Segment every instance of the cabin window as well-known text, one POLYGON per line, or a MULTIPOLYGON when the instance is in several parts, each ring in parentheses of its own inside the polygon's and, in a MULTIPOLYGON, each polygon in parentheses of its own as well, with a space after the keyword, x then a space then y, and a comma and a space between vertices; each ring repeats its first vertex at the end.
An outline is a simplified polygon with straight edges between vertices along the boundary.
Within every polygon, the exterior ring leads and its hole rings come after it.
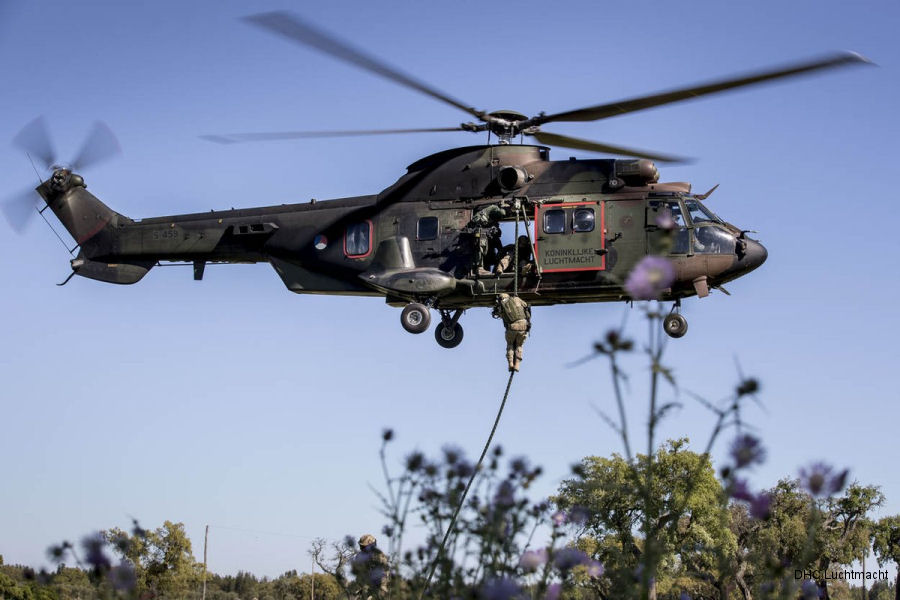
POLYGON ((372 238, 372 224, 370 220, 365 222, 349 225, 346 230, 344 248, 346 256, 352 258, 360 258, 366 256, 371 252, 372 238))
POLYGON ((438 235, 439 224, 438 217, 423 217, 418 220, 417 229, 417 233, 416 240, 432 240, 436 239, 438 235))
POLYGON ((573 214, 573 221, 572 228, 573 232, 589 232, 594 230, 595 222, 595 214, 593 208, 576 209, 573 214))
POLYGON ((565 215, 565 211, 561 209, 553 209, 545 212, 544 216, 543 231, 548 234, 555 234, 564 233, 566 220, 565 215))

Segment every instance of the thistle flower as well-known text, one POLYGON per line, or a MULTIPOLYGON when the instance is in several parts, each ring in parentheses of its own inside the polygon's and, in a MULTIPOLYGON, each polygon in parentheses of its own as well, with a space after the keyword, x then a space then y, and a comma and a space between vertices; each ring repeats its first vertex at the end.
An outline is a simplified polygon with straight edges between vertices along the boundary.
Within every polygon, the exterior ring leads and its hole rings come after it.
POLYGON ((671 261, 662 257, 649 255, 640 260, 631 271, 625 281, 625 290, 633 300, 651 300, 656 299, 667 289, 671 286, 675 278, 675 269, 671 261))
POLYGON ((590 516, 589 510, 582 506, 573 506, 568 512, 568 521, 579 526, 582 526, 586 524, 590 516))
POLYGON ((504 577, 492 579, 483 584, 479 592, 479 597, 484 600, 511 600, 520 596, 521 588, 513 579, 504 577))
POLYGON ((98 572, 110 570, 111 562, 109 558, 105 553, 105 539, 98 533, 85 537, 82 541, 82 545, 85 552, 85 559, 90 566, 98 572))
POLYGON ((744 434, 737 437, 734 441, 731 447, 731 455, 735 462, 735 468, 740 469, 751 465, 755 463, 760 464, 765 461, 765 449, 763 448, 759 439, 749 434, 744 434))
POLYGON ((829 496, 837 493, 844 488, 849 471, 845 469, 844 471, 835 474, 833 467, 822 462, 818 462, 810 466, 809 469, 803 468, 800 471, 800 477, 802 485, 809 493, 815 497, 824 496, 829 496))
POLYGON ((552 522, 555 527, 559 527, 567 523, 568 519, 566 514, 562 511, 556 511, 551 517, 552 522))
POLYGON ((519 566, 527 572, 532 572, 542 565, 546 563, 547 559, 547 552, 544 548, 536 550, 530 550, 525 552, 520 559, 519 566))
POLYGON ((674 218, 671 210, 666 206, 659 211, 654 220, 655 224, 660 228, 669 231, 673 230, 677 227, 677 223, 674 218))
POLYGON ((559 550, 553 558, 553 563, 560 572, 564 574, 576 566, 588 564, 590 561, 589 557, 582 551, 575 548, 567 547, 559 550))
POLYGON ((384 442, 392 441, 394 433, 393 430, 389 428, 385 428, 382 432, 382 438, 384 442))
POLYGON ((562 585, 559 583, 552 583, 547 589, 543 600, 558 600, 560 597, 562 589, 562 585))
POLYGON ((753 497, 749 502, 749 508, 751 516, 756 519, 760 520, 768 518, 770 514, 770 509, 772 500, 770 495, 763 492, 753 497))

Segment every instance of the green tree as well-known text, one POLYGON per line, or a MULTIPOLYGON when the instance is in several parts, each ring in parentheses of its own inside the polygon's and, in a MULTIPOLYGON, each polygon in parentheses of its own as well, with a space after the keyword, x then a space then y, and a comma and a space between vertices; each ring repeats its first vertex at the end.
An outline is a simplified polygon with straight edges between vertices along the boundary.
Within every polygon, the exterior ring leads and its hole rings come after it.
MULTIPOLYGON (((833 567, 848 565, 861 556, 869 546, 871 522, 867 517, 870 511, 883 503, 884 497, 877 486, 864 486, 854 483, 841 496, 820 501, 818 508, 819 515, 817 548, 818 548, 817 566, 821 574, 833 567)), ((825 600, 829 600, 830 596, 827 579, 823 577, 818 583, 823 590, 825 600)))
POLYGON ((658 591, 667 592, 675 577, 686 577, 705 584, 704 595, 727 598, 729 574, 720 557, 734 555, 737 550, 735 537, 729 526, 729 517, 722 487, 715 475, 708 456, 687 450, 687 439, 668 442, 656 452, 651 462, 641 454, 631 463, 616 453, 611 458, 589 457, 582 460, 575 478, 563 481, 554 500, 561 509, 584 509, 586 516, 579 545, 604 564, 613 588, 621 594, 623 590, 634 590, 635 572, 654 564, 652 575, 656 589, 649 590, 652 599, 658 591))
MULTIPOLYGON (((892 561, 898 568, 897 578, 894 584, 895 600, 900 600, 900 514, 881 519, 872 526, 872 546, 880 566, 892 561)), ((873 593, 876 587, 873 586, 873 593)))
POLYGON ((134 566, 139 591, 162 596, 181 597, 198 587, 203 567, 195 561, 190 540, 185 533, 183 524, 165 521, 162 527, 152 531, 145 531, 138 528, 131 534, 118 529, 113 529, 103 533, 105 539, 112 543, 117 553, 134 566))

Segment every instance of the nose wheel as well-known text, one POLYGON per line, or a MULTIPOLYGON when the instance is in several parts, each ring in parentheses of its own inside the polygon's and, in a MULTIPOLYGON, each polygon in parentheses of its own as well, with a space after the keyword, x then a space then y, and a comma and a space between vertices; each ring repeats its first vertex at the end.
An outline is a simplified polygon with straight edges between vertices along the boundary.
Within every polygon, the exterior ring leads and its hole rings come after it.
POLYGON ((673 338, 681 338, 687 333, 688 327, 688 323, 685 317, 680 314, 680 300, 678 300, 673 307, 672 311, 664 317, 662 325, 666 334, 673 338))
POLYGON ((462 310, 457 310, 451 315, 450 311, 442 310, 441 313, 442 318, 440 323, 435 327, 435 339, 440 346, 448 349, 457 347, 462 341, 464 332, 462 327, 458 322, 459 318, 462 314, 462 310))

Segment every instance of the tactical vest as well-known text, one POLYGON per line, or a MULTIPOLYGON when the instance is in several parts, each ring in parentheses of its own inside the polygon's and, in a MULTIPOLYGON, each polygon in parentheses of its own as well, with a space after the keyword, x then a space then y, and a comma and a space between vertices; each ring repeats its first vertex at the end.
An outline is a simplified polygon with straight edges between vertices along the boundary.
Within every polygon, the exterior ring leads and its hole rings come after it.
POLYGON ((517 321, 526 319, 525 302, 519 298, 511 295, 508 299, 501 300, 500 303, 501 312, 505 322, 509 324, 517 321))

